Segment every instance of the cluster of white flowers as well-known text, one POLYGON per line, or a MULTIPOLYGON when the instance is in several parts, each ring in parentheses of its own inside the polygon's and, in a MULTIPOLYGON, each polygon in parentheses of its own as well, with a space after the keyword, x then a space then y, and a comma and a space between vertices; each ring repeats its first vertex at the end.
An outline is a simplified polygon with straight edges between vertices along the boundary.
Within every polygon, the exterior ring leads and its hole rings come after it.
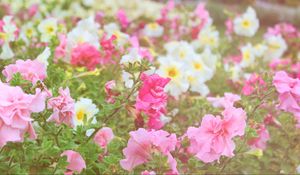
POLYGON ((204 96, 206 96, 209 92, 209 90, 205 83, 206 81, 211 79, 215 71, 216 64, 217 60, 217 56, 212 53, 209 47, 206 47, 201 54, 196 53, 192 45, 185 41, 176 41, 165 44, 165 48, 168 53, 164 56, 160 56, 158 59, 160 66, 157 73, 164 77, 169 77, 171 80, 166 87, 166 89, 170 94, 176 98, 181 94, 185 92, 189 89, 194 92, 197 92, 204 96))

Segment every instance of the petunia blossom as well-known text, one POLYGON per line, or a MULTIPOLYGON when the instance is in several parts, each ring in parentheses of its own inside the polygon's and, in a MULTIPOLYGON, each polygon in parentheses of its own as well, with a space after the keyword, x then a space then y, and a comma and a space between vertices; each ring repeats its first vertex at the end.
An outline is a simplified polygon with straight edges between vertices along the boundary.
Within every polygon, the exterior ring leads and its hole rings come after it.
POLYGON ((66 168, 69 169, 64 173, 67 174, 73 174, 73 172, 80 173, 81 173, 82 170, 86 168, 86 165, 84 160, 80 154, 79 153, 72 150, 66 150, 60 155, 63 156, 67 156, 67 162, 69 163, 66 168))

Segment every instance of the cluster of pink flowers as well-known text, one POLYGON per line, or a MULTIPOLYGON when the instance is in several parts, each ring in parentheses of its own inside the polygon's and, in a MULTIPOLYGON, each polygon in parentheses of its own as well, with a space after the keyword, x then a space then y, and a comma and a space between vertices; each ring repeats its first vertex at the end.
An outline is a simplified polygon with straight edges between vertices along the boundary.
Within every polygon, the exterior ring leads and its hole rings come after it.
POLYGON ((268 27, 267 33, 264 35, 268 36, 277 35, 281 35, 285 37, 292 38, 296 37, 300 37, 300 33, 298 32, 296 27, 289 23, 280 23, 278 24, 277 24, 273 27, 268 27))
POLYGON ((31 122, 33 120, 31 117, 31 113, 36 112, 40 112, 44 110, 45 106, 45 102, 47 94, 43 92, 39 89, 36 89, 36 94, 34 95, 24 93, 20 87, 13 87, 6 84, 0 82, 0 148, 8 142, 22 142, 24 138, 24 135, 27 131, 29 134, 31 139, 36 139, 36 134, 31 122))
POLYGON ((166 108, 168 95, 164 92, 164 88, 170 80, 169 78, 163 78, 161 77, 157 74, 148 75, 144 73, 141 76, 141 80, 143 81, 143 85, 142 86, 139 90, 135 105, 136 109, 140 112, 143 112, 149 116, 148 127, 151 128, 156 129, 160 129, 164 124, 160 119, 161 116, 166 113, 166 108))
POLYGON ((86 165, 84 160, 80 154, 79 153, 72 150, 66 150, 60 155, 63 156, 67 156, 67 160, 68 164, 66 168, 67 168, 67 171, 63 174, 67 175, 71 175, 75 172, 76 173, 81 173, 82 170, 86 168, 86 165))
POLYGON ((246 81, 242 89, 242 94, 247 96, 253 94, 255 90, 259 89, 264 88, 266 84, 262 78, 257 74, 253 73, 255 74, 251 74, 250 78, 247 80, 246 81))
POLYGON ((60 88, 59 91, 59 96, 55 97, 52 98, 48 100, 48 107, 49 109, 53 109, 53 114, 49 117, 47 121, 54 121, 58 124, 60 124, 64 123, 69 126, 74 127, 73 118, 75 114, 75 103, 70 94, 69 88, 64 89, 60 88))
POLYGON ((175 150, 177 142, 177 138, 175 134, 169 134, 168 132, 161 130, 156 130, 158 131, 152 130, 148 131, 142 128, 141 128, 136 131, 130 131, 130 137, 127 147, 123 150, 124 156, 125 154, 125 159, 121 160, 120 163, 123 169, 130 171, 137 166, 145 163, 151 160, 152 154, 156 152, 160 153, 168 158, 168 162, 170 167, 170 172, 173 174, 178 174, 177 168, 177 164, 176 160, 172 156, 171 152, 175 150))
POLYGON ((115 46, 113 42, 114 41, 118 38, 114 35, 111 35, 113 36, 107 38, 106 34, 105 36, 104 34, 100 41, 100 44, 102 48, 101 54, 101 58, 100 63, 103 64, 109 63, 113 63, 114 61, 112 60, 113 56, 117 56, 118 55, 118 51, 117 51, 115 46))
POLYGON ((99 64, 101 59, 100 54, 96 47, 87 43, 82 43, 84 44, 79 44, 79 45, 72 49, 71 56, 71 64, 77 66, 83 66, 90 70, 91 70, 95 69, 96 65, 98 65, 99 64))
POLYGON ((219 159, 222 156, 233 157, 234 153, 235 145, 232 139, 236 136, 243 136, 245 131, 246 123, 246 112, 240 108, 228 107, 222 112, 223 118, 216 116, 216 117, 210 114, 204 116, 201 123, 200 127, 189 127, 186 134, 190 141, 190 145, 188 151, 202 161, 206 163, 212 162, 219 159))
POLYGON ((289 75, 295 78, 300 78, 300 62, 298 62, 294 63, 291 58, 287 58, 283 59, 273 59, 269 65, 269 66, 274 72, 282 70, 290 70, 289 75))
POLYGON ((5 66, 5 68, 2 72, 5 77, 6 77, 6 81, 8 82, 12 79, 14 74, 19 73, 21 74, 22 78, 31 82, 34 84, 38 81, 43 81, 46 77, 47 74, 46 69, 46 65, 43 63, 37 60, 33 60, 27 59, 29 60, 17 60, 15 64, 11 64, 7 66, 5 66))
POLYGON ((248 143, 252 149, 253 148, 264 149, 262 150, 266 149, 267 142, 270 138, 270 136, 268 131, 265 125, 264 124, 260 124, 257 129, 257 131, 258 137, 250 139, 248 142, 248 143))
POLYGON ((299 104, 300 100, 300 81, 297 77, 296 79, 289 77, 287 73, 283 71, 278 71, 280 72, 276 72, 275 76, 273 78, 273 83, 276 89, 279 94, 279 106, 278 104, 279 109, 292 113, 295 117, 298 123, 296 127, 300 127, 300 108, 299 104))

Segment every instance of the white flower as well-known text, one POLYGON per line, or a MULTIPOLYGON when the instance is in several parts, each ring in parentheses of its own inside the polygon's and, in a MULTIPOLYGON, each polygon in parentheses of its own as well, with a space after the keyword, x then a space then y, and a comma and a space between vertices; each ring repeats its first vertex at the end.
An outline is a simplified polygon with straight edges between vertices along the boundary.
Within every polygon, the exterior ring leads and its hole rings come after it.
POLYGON ((212 48, 217 48, 219 45, 219 32, 212 27, 211 26, 204 28, 198 35, 198 39, 192 42, 193 45, 196 49, 201 48, 210 47, 208 48, 214 49, 212 48))
POLYGON ((14 17, 10 16, 4 16, 2 20, 3 22, 3 27, 2 25, 3 32, 0 32, 0 41, 1 39, 3 43, 2 47, 2 51, 0 55, 0 59, 8 59, 13 57, 15 55, 10 47, 9 42, 15 41, 16 39, 16 37, 15 32, 17 31, 17 27, 16 26, 13 22, 12 19, 14 17))
POLYGON ((139 49, 133 48, 132 48, 129 53, 130 54, 123 55, 120 61, 120 64, 125 64, 138 62, 140 63, 142 59, 143 58, 139 55, 138 50, 139 49))
POLYGON ((37 60, 46 65, 47 68, 48 65, 48 58, 50 57, 51 53, 50 48, 48 47, 46 47, 43 52, 39 55, 37 56, 36 60, 37 60))
POLYGON ((57 19, 53 18, 49 18, 47 19, 46 19, 40 22, 40 24, 38 26, 38 30, 41 34, 41 41, 44 42, 49 42, 53 36, 55 36, 56 33, 58 28, 57 25, 57 19))
POLYGON ((32 22, 29 22, 27 23, 22 26, 20 36, 27 45, 30 43, 32 37, 36 36, 37 34, 37 33, 34 27, 32 22))
POLYGON ((144 27, 143 32, 145 36, 152 37, 158 37, 162 36, 163 32, 164 32, 164 28, 155 22, 151 23, 149 23, 144 27))
POLYGON ((161 76, 163 77, 167 77, 171 79, 171 81, 166 85, 165 90, 169 92, 170 92, 170 94, 176 98, 178 98, 179 95, 187 91, 189 87, 189 83, 185 74, 185 69, 186 71, 185 65, 181 62, 175 61, 172 57, 168 56, 166 57, 159 57, 158 60, 160 62, 160 66, 157 73, 161 76))
POLYGON ((207 47, 208 48, 205 48, 203 52, 200 55, 201 58, 205 65, 214 71, 215 71, 216 66, 218 58, 218 56, 212 53, 211 49, 207 47))
POLYGON ((2 53, 1 51, 0 58, 3 59, 8 59, 13 57, 14 55, 14 54, 9 45, 9 43, 5 42, 2 46, 2 53))
POLYGON ((233 24, 234 22, 234 32, 238 35, 250 37, 254 36, 259 27, 259 20, 257 19, 255 10, 251 7, 248 7, 246 12, 240 16, 238 16, 234 19, 233 24))
POLYGON ((255 52, 255 56, 258 57, 262 57, 267 49, 267 46, 264 44, 256 44, 254 47, 255 52))
POLYGON ((108 35, 108 37, 112 37, 110 36, 115 35, 116 37, 117 44, 120 48, 121 47, 129 41, 129 35, 126 34, 120 31, 120 27, 115 23, 110 23, 104 26, 104 30, 108 35))
POLYGON ((241 49, 242 59, 240 63, 240 65, 242 68, 251 66, 254 63, 255 59, 255 51, 253 46, 251 45, 253 44, 247 43, 247 45, 243 46, 241 49))
POLYGON ((167 51, 167 55, 172 56, 174 61, 174 59, 181 62, 183 61, 186 61, 192 57, 194 57, 196 53, 195 53, 194 49, 188 42, 184 41, 172 41, 174 42, 170 42, 166 44, 165 43, 165 48, 167 51))
POLYGON ((97 122, 95 116, 99 111, 99 110, 95 104, 93 103, 91 99, 85 98, 80 98, 75 104, 75 113, 74 122, 75 126, 83 125, 87 123, 84 123, 84 119, 86 116, 86 121, 92 121, 90 122, 95 123, 97 122))
POLYGON ((276 35, 278 36, 273 35, 266 38, 266 42, 267 50, 266 50, 264 58, 267 60, 275 59, 280 58, 282 57, 284 53, 287 49, 287 45, 285 41, 282 37, 281 35, 276 35))
POLYGON ((133 78, 131 74, 125 71, 122 71, 122 79, 125 84, 125 87, 128 88, 132 88, 134 83, 133 78))

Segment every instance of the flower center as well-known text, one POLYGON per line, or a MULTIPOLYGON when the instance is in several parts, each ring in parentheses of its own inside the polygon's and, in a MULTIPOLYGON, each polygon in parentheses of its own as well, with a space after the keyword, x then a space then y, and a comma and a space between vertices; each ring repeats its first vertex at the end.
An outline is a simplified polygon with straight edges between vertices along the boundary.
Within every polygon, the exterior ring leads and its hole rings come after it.
POLYGON ((197 70, 201 70, 202 68, 202 64, 200 63, 194 63, 194 68, 197 70))
POLYGON ((251 24, 249 20, 245 20, 242 22, 242 26, 245 28, 249 28, 251 24))
POLYGON ((168 71, 167 75, 168 73, 168 76, 173 78, 177 76, 179 74, 178 70, 174 67, 172 67, 168 69, 167 73, 168 71))
POLYGON ((77 120, 82 121, 84 117, 85 111, 82 109, 78 111, 76 115, 77 120))

